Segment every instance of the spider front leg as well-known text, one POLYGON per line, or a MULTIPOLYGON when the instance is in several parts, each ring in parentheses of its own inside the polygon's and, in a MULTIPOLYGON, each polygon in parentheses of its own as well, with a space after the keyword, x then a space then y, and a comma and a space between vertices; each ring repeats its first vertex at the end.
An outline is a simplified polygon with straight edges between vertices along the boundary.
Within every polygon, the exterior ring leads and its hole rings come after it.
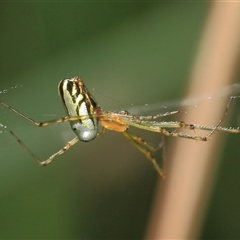
POLYGON ((192 135, 180 132, 177 132, 164 129, 161 129, 160 132, 165 135, 171 137, 177 137, 190 139, 194 140, 207 141, 209 140, 209 137, 212 132, 211 132, 206 136, 192 135))
POLYGON ((161 133, 165 134, 163 135, 178 137, 186 138, 196 140, 204 141, 208 141, 213 134, 217 131, 221 131, 229 133, 240 133, 240 131, 239 127, 237 128, 230 128, 222 127, 220 126, 223 121, 227 115, 228 113, 228 111, 234 99, 239 98, 240 96, 232 96, 229 100, 222 117, 215 126, 211 126, 195 124, 189 124, 182 122, 177 122, 179 123, 179 127, 191 129, 192 130, 197 129, 211 131, 206 136, 192 135, 186 134, 181 132, 177 133, 178 132, 172 132, 165 129, 161 129, 161 133))
POLYGON ((141 120, 153 120, 159 118, 168 116, 173 115, 181 112, 178 110, 176 111, 174 111, 162 113, 151 116, 145 116, 147 117, 141 116, 138 118, 141 120))
POLYGON ((181 112, 178 110, 176 111, 174 111, 162 113, 154 115, 144 116, 133 116, 129 115, 132 119, 141 121, 144 120, 153 120, 159 118, 168 116, 173 115, 181 112))
POLYGON ((18 142, 27 153, 32 157, 42 166, 48 165, 50 163, 59 156, 63 154, 68 150, 75 144, 79 141, 79 138, 77 137, 74 138, 70 141, 61 149, 57 152, 50 156, 47 160, 43 161, 42 161, 35 155, 32 152, 15 134, 11 131, 10 132, 13 136, 18 142))
MULTIPOLYGON (((152 152, 154 152, 158 150, 158 148, 153 147, 140 137, 131 133, 127 131, 124 131, 123 134, 136 148, 142 152, 153 165, 156 170, 160 176, 161 178, 165 178, 164 170, 162 168, 157 162, 155 158, 153 157, 152 152)), ((159 147, 162 148, 162 146, 159 147)))

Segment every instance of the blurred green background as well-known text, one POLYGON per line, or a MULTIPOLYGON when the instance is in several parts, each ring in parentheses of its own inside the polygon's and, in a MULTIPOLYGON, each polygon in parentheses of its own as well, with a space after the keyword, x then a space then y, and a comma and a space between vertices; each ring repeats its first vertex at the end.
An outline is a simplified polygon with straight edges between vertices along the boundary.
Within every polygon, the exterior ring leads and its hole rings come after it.
MULTIPOLYGON (((49 120, 64 116, 64 111, 57 92, 57 84, 61 79, 81 75, 89 89, 105 110, 119 110, 142 105, 165 101, 170 101, 179 97, 186 91, 186 86, 208 11, 208 3, 199 3, 135 2, 76 2, 29 2, 0 3, 0 83, 1 99, 32 118, 39 121, 49 120)), ((74 137, 68 123, 58 124, 45 128, 39 129, 0 106, 0 123, 8 127, 0 129, 0 238, 59 239, 64 238, 87 239, 143 239, 158 176, 148 161, 118 133, 108 131, 104 136, 89 143, 79 143, 68 152, 46 168, 41 168, 18 144, 9 133, 9 129, 13 130, 33 152, 43 160, 58 150, 68 141, 74 137)), ((240 197, 240 154, 237 150, 240 143, 240 136, 226 136, 227 144, 213 194, 202 233, 202 238, 240 238, 240 211, 239 207, 240 197)), ((159 141, 157 134, 135 131, 151 141, 159 141)))

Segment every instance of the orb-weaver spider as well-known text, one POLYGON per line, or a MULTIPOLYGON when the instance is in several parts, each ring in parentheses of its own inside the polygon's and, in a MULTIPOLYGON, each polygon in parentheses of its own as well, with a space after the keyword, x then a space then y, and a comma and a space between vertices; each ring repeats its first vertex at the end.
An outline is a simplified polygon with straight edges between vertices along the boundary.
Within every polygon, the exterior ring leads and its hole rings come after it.
POLYGON ((66 117, 44 122, 38 122, 28 117, 4 102, 0 101, 2 105, 18 115, 32 123, 38 127, 44 127, 56 123, 60 123, 69 121, 72 129, 77 136, 70 141, 60 150, 52 155, 47 160, 43 161, 36 157, 28 147, 11 131, 10 132, 13 136, 30 156, 32 156, 42 167, 50 163, 59 156, 64 153, 80 140, 87 142, 92 140, 102 133, 104 129, 112 130, 123 133, 124 136, 128 139, 149 159, 160 176, 164 178, 164 172, 151 153, 157 150, 140 137, 129 132, 127 127, 131 126, 142 129, 163 134, 167 136, 186 138, 196 140, 205 141, 209 140, 210 136, 216 131, 221 131, 231 133, 240 133, 240 128, 225 128, 220 126, 224 118, 227 114, 230 105, 235 96, 231 97, 223 116, 215 126, 210 126, 194 124, 190 124, 180 121, 171 121, 167 122, 163 121, 155 121, 159 118, 179 113, 179 111, 173 111, 151 116, 134 116, 125 111, 116 112, 104 111, 96 102, 86 87, 81 78, 77 76, 78 77, 69 78, 61 80, 58 86, 59 94, 64 104, 67 115, 66 117), (194 135, 168 130, 171 129, 178 129, 178 128, 206 130, 210 132, 205 136, 194 135), (102 126, 102 132, 99 132, 98 127, 99 122, 102 126))

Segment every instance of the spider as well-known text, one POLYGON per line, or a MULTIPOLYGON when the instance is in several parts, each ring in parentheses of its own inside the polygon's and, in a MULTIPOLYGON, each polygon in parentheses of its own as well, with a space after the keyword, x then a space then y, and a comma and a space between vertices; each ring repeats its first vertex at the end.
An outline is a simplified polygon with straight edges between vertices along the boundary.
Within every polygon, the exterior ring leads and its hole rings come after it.
POLYGON ((72 78, 68 78, 61 80, 58 86, 58 90, 67 114, 66 116, 58 119, 42 122, 38 122, 25 115, 4 102, 0 101, 0 104, 38 127, 45 127, 52 124, 65 122, 69 121, 71 128, 76 135, 72 140, 67 143, 64 147, 44 161, 41 161, 11 130, 10 132, 28 154, 32 157, 42 166, 48 165, 50 163, 59 156, 63 154, 80 140, 86 142, 92 141, 98 136, 104 133, 105 129, 120 132, 141 151, 152 164, 161 178, 165 177, 163 169, 152 155, 158 148, 153 147, 140 137, 128 131, 129 126, 138 128, 149 131, 160 133, 167 136, 177 137, 203 141, 208 141, 211 135, 216 131, 221 131, 229 133, 240 133, 240 128, 229 128, 221 127, 220 125, 227 114, 229 108, 233 100, 236 96, 231 97, 222 117, 215 126, 211 126, 194 124, 190 124, 180 121, 155 121, 159 118, 179 113, 181 111, 173 111, 151 116, 139 116, 131 115, 126 111, 114 112, 108 111, 104 111, 97 103, 86 87, 81 77, 76 76, 72 78), (193 135, 175 131, 180 128, 193 130, 198 129, 205 130, 210 132, 205 136, 193 135), (101 124, 103 130, 99 131, 99 123, 101 124))

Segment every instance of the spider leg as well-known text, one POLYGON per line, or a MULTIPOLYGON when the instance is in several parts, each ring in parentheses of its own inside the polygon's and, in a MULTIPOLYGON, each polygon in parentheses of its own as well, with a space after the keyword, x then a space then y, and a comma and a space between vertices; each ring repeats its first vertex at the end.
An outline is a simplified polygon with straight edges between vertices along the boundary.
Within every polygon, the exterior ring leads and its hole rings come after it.
POLYGON ((178 134, 179 137, 183 137, 193 139, 205 141, 209 140, 210 136, 216 131, 220 131, 232 133, 240 133, 240 131, 239 127, 237 128, 230 128, 220 127, 221 124, 227 115, 229 109, 232 103, 235 98, 239 98, 240 96, 232 96, 229 101, 225 110, 222 117, 215 126, 209 126, 193 124, 187 124, 183 122, 181 123, 183 128, 196 129, 206 130, 210 131, 210 133, 204 137, 198 136, 191 136, 187 134, 179 133, 178 134))
POLYGON ((63 122, 79 120, 79 119, 84 120, 85 118, 89 118, 89 116, 88 115, 84 116, 67 116, 60 118, 43 122, 38 122, 34 120, 20 112, 9 105, 1 101, 0 100, 0 104, 2 104, 2 105, 10 110, 33 124, 38 127, 45 127, 52 124, 57 123, 63 123, 63 122))
POLYGON ((177 132, 164 129, 161 129, 161 133, 167 136, 172 137, 177 137, 190 139, 194 140, 207 141, 209 140, 209 133, 207 136, 193 135, 188 134, 181 132, 177 132))
POLYGON ((163 117, 173 115, 179 113, 180 113, 179 109, 178 111, 174 111, 163 113, 158 114, 151 116, 142 116, 136 117, 140 120, 152 120, 163 117))
POLYGON ((42 161, 35 155, 32 152, 15 134, 11 131, 10 132, 13 136, 18 142, 27 153, 32 157, 42 166, 44 166, 50 163, 59 156, 63 154, 68 150, 75 144, 79 141, 79 138, 77 137, 74 138, 70 141, 61 149, 57 152, 50 156, 47 160, 43 161, 42 161))
POLYGON ((142 152, 153 165, 156 170, 160 176, 161 178, 165 178, 165 175, 163 170, 159 165, 154 157, 153 158, 152 152, 156 151, 159 149, 154 147, 153 147, 140 137, 131 133, 127 131, 124 131, 123 134, 136 148, 142 152))
MULTIPOLYGON (((144 116, 137 116, 125 114, 124 113, 122 117, 124 118, 124 117, 128 119, 129 118, 134 119, 132 120, 140 121, 144 120, 149 121, 147 120, 152 120, 163 117, 173 115, 178 113, 181 111, 172 111, 170 112, 162 113, 154 115, 144 116)), ((121 110, 120 115, 122 112, 121 110)))
POLYGON ((222 123, 228 112, 230 106, 235 98, 237 98, 240 96, 232 96, 229 101, 225 110, 222 117, 215 126, 202 125, 196 124, 189 124, 181 121, 177 121, 173 122, 174 121, 164 122, 150 121, 133 118, 125 119, 127 118, 122 118, 122 121, 130 126, 136 127, 142 129, 150 131, 157 132, 161 133, 167 136, 169 136, 185 138, 196 140, 204 141, 208 141, 211 136, 216 132, 214 131, 220 131, 228 133, 240 133, 240 129, 239 127, 235 128, 228 128, 219 126, 222 124, 222 123), (167 129, 180 129, 178 128, 183 128, 192 130, 197 129, 209 131, 209 132, 206 136, 192 135, 180 132, 172 131, 167 129))

